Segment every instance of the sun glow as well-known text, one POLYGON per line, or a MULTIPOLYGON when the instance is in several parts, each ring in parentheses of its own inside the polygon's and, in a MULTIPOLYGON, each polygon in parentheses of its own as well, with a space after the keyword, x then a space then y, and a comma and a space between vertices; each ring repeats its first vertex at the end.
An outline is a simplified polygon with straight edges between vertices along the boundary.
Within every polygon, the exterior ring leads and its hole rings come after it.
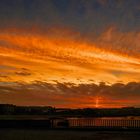
POLYGON ((99 97, 96 97, 95 102, 95 106, 97 109, 100 105, 99 104, 99 97))

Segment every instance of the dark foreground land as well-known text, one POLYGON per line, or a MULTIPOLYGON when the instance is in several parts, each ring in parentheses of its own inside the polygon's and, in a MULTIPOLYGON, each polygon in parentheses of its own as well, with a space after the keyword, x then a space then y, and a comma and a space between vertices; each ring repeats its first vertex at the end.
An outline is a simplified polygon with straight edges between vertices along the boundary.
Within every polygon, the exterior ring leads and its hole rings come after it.
POLYGON ((0 140, 139 140, 140 138, 140 132, 136 131, 93 131, 91 130, 92 131, 87 130, 89 131, 83 130, 85 131, 77 130, 43 130, 19 129, 3 129, 1 130, 0 131, 0 140))

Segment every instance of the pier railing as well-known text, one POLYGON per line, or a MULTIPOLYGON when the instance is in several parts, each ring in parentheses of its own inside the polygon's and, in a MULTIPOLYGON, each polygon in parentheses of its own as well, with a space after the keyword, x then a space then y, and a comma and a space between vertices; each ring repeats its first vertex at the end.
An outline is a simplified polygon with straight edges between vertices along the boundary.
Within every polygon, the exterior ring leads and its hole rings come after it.
POLYGON ((89 119, 83 118, 74 119, 76 118, 72 119, 73 118, 69 119, 68 118, 69 126, 69 127, 74 128, 79 127, 83 128, 84 127, 115 127, 130 128, 140 128, 140 119, 134 120, 136 119, 96 119, 98 118, 94 119, 93 118, 89 119))

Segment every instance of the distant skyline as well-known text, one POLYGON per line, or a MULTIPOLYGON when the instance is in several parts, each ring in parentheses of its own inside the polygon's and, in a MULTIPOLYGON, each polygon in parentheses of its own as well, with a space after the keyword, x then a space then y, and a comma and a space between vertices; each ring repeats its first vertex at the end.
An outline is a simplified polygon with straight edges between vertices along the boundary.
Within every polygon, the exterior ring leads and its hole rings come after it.
POLYGON ((116 107, 131 106, 140 107, 140 0, 0 0, 0 85, 0 103, 9 103, 19 105, 49 105, 57 107, 112 107, 116 107))

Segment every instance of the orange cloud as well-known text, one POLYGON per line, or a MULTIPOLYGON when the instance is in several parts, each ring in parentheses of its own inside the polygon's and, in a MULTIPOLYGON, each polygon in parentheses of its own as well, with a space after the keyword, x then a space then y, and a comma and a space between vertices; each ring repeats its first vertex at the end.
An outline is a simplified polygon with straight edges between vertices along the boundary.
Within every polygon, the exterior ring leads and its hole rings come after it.
MULTIPOLYGON (((32 74, 30 76, 22 78, 23 81, 28 82, 37 80, 48 81, 56 80, 65 81, 69 81, 77 83, 80 78, 82 82, 86 83, 93 79, 96 82, 105 81, 110 83, 114 83, 117 81, 122 81, 126 83, 130 81, 138 81, 140 73, 140 58, 138 52, 140 48, 138 39, 140 38, 140 33, 124 33, 117 31, 112 28, 101 34, 97 39, 93 40, 82 38, 79 33, 73 31, 55 28, 51 28, 48 32, 44 33, 26 32, 28 31, 17 30, 17 29, 13 31, 9 30, 0 33, 0 52, 1 64, 15 67, 16 68, 26 68, 30 70, 32 74)), ((11 74, 12 81, 21 81, 21 75, 17 75, 11 74)))

